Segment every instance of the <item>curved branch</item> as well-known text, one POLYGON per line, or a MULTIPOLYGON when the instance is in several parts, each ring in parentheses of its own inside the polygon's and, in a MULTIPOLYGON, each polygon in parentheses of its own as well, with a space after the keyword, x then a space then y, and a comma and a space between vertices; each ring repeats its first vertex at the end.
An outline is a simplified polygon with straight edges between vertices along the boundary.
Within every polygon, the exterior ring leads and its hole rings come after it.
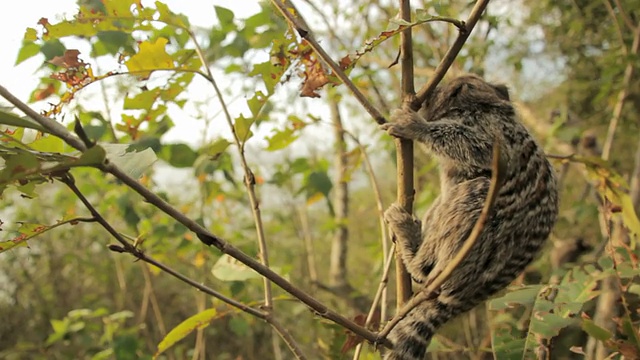
POLYGON ((466 257, 480 236, 503 183, 506 172, 507 165, 504 159, 500 156, 499 145, 496 141, 493 148, 493 156, 491 184, 480 215, 475 224, 469 236, 465 241, 456 255, 447 265, 435 278, 432 282, 428 283, 424 289, 410 300, 384 328, 378 335, 380 339, 385 339, 391 330, 413 309, 421 303, 427 300, 437 297, 440 288, 449 278, 455 269, 466 257))

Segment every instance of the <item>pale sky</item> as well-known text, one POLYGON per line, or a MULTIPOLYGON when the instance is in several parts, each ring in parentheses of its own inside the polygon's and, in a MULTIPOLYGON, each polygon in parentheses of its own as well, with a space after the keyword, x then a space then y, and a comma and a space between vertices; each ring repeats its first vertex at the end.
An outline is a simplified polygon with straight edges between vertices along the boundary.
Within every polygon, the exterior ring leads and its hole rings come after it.
MULTIPOLYGON (((77 6, 75 0, 24 0, 12 2, 11 7, 0 12, 0 42, 2 49, 0 60, 0 84, 5 87, 23 101, 28 100, 30 94, 37 85, 42 74, 35 73, 42 63, 43 57, 38 55, 16 66, 15 62, 26 28, 31 27, 37 28, 37 23, 40 18, 47 18, 52 22, 56 22, 63 17, 70 18, 76 13, 77 6)), ((222 6, 231 9, 235 14, 237 18, 244 18, 251 15, 259 10, 258 1, 248 0, 217 0, 197 1, 163 0, 173 12, 186 14, 193 26, 211 27, 217 19, 214 10, 214 5, 222 6)), ((185 130, 193 135, 194 131, 194 126, 201 130, 203 123, 194 117, 183 118, 181 124, 169 134, 169 138, 176 141, 180 138, 184 139, 185 130)), ((212 96, 211 86, 207 87, 206 91, 197 89, 200 84, 196 83, 190 90, 200 94, 206 93, 208 97, 212 96)), ((43 110, 47 104, 39 104, 34 107, 38 110, 43 110)), ((80 92, 80 97, 93 89, 88 88, 80 92)), ((95 107, 100 110, 101 102, 95 101, 95 107)), ((142 0, 143 5, 153 2, 142 0)), ((77 42, 81 46, 87 43, 77 42)), ((71 40, 64 40, 67 44, 71 40)), ((107 71, 113 69, 101 69, 107 71)), ((193 140, 193 136, 188 141, 193 140)))
MULTIPOLYGON (((22 99, 26 99, 29 94, 39 81, 32 75, 42 62, 42 58, 35 57, 15 67, 15 61, 26 27, 36 27, 38 20, 43 17, 55 20, 64 15, 70 17, 75 13, 77 8, 75 0, 25 0, 21 1, 12 1, 10 6, 0 12, 0 41, 2 48, 0 59, 0 83, 22 99)), ((196 1, 163 0, 174 12, 186 14, 192 25, 210 27, 216 19, 213 6, 216 5, 230 8, 238 17, 242 18, 258 10, 258 2, 250 0, 218 0, 196 1)), ((143 1, 143 4, 149 4, 151 1, 143 1)))

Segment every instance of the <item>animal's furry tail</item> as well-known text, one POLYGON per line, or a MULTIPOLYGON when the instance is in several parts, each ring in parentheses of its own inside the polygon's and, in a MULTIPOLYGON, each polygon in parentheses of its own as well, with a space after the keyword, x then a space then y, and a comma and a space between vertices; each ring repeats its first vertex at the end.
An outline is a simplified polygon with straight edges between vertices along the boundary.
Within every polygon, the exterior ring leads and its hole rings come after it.
POLYGON ((423 360, 428 346, 434 334, 439 327, 453 317, 457 311, 453 308, 435 299, 431 299, 422 303, 415 308, 402 320, 395 326, 389 335, 389 339, 393 344, 393 349, 386 354, 384 360, 423 360))

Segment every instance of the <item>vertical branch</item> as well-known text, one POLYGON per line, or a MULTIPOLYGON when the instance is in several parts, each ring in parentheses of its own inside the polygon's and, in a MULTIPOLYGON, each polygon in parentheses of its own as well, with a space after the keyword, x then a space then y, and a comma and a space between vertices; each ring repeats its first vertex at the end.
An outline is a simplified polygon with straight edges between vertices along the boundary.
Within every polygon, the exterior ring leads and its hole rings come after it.
POLYGON ((298 215, 300 223, 300 228, 301 236, 304 240, 304 244, 306 255, 307 264, 310 282, 313 287, 317 286, 318 281, 317 268, 315 254, 315 250, 313 245, 313 241, 311 233, 309 226, 309 221, 306 207, 304 206, 299 207, 294 205, 295 210, 298 215))
MULTIPOLYGON (((397 159, 397 202, 409 213, 413 213, 412 208, 414 196, 413 171, 413 141, 402 139, 395 139, 397 159)), ((415 95, 413 80, 413 56, 411 28, 402 31, 401 36, 402 98, 404 104, 410 104, 415 95)), ((396 293, 397 297, 396 304, 398 310, 404 305, 412 295, 411 284, 411 278, 403 264, 400 253, 396 250, 396 293)), ((400 0, 400 19, 411 22, 410 5, 410 0, 400 0)))
POLYGON ((346 143, 345 142, 343 125, 338 102, 338 95, 333 91, 329 91, 329 104, 335 139, 334 152, 335 159, 334 202, 335 213, 334 214, 335 227, 331 246, 329 276, 330 286, 341 296, 347 295, 349 291, 349 284, 347 278, 348 230, 347 222, 348 220, 348 185, 346 177, 347 167, 346 143))
MULTIPOLYGON (((606 139, 603 145, 603 150, 602 157, 605 161, 609 159, 611 149, 616 129, 619 121, 621 117, 624 104, 629 92, 629 87, 635 71, 635 61, 629 60, 625 69, 622 86, 613 113, 609 126, 606 139)), ((629 52, 631 56, 637 56, 640 46, 640 25, 637 25, 634 32, 633 42, 629 52)))
MULTIPOLYGON (((615 275, 603 280, 601 285, 603 292, 598 298, 594 320, 598 325, 615 333, 616 325, 614 317, 618 315, 619 308, 618 303, 622 295, 619 280, 615 275)), ((603 145, 602 158, 608 161, 613 144, 616 128, 622 116, 623 109, 630 90, 630 86, 635 70, 635 61, 629 59, 624 72, 622 87, 615 105, 605 141, 603 145)), ((609 241, 607 247, 615 263, 617 263, 615 248, 624 245, 628 241, 627 232, 621 219, 613 223, 613 228, 609 235, 609 241)), ((602 342, 590 337, 587 343, 586 350, 588 358, 598 359, 607 357, 610 351, 602 342)), ((633 24, 627 23, 627 26, 633 25, 634 35, 630 50, 625 48, 624 53, 634 57, 638 54, 640 47, 640 24, 633 24)), ((632 187, 630 191, 633 197, 632 202, 637 205, 640 192, 640 181, 636 178, 632 178, 632 187)), ((633 175, 640 174, 640 164, 637 157, 633 175)), ((599 211, 604 214, 609 211, 603 204, 599 211)), ((624 19, 625 9, 619 8, 624 19)), ((613 19, 618 25, 618 20, 612 12, 613 19)), ((640 153, 640 148, 636 150, 640 153)))

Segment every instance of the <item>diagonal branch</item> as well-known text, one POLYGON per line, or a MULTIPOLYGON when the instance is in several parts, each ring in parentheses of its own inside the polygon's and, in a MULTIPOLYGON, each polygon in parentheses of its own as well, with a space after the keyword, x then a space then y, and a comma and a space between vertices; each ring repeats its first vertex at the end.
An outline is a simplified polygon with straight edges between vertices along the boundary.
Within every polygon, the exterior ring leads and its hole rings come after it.
POLYGON ((68 186, 89 211, 94 219, 122 245, 110 245, 109 249, 113 251, 122 253, 126 252, 140 260, 152 265, 173 276, 189 285, 230 305, 246 313, 264 320, 272 326, 285 342, 297 359, 302 360, 306 360, 306 357, 290 334, 272 315, 270 311, 260 310, 256 309, 224 295, 182 274, 170 267, 154 259, 147 255, 141 250, 126 240, 97 210, 77 187, 74 179, 70 173, 67 173, 58 179, 68 186))
MULTIPOLYGON (((312 309, 318 315, 342 326, 370 342, 378 340, 376 334, 359 325, 329 308, 312 296, 292 284, 284 278, 226 241, 212 233, 196 222, 182 213, 156 194, 128 175, 113 163, 107 162, 97 167, 104 172, 111 174, 140 195, 147 201, 195 233, 206 245, 215 247, 224 253, 234 258, 268 279, 312 309)), ((49 118, 42 116, 7 91, 4 87, 0 86, 0 95, 41 125, 49 130, 51 134, 62 139, 71 146, 81 151, 86 151, 86 146, 82 141, 61 125, 49 118)), ((387 340, 383 345, 391 346, 387 340)))
POLYGON ((312 49, 318 54, 320 58, 334 73, 353 94, 365 109, 374 119, 378 124, 382 124, 386 122, 384 117, 371 103, 355 85, 335 61, 331 57, 319 44, 315 39, 309 28, 304 20, 299 14, 292 3, 288 0, 271 0, 271 3, 279 10, 282 15, 301 37, 307 41, 312 49))
POLYGON ((444 57, 438 65, 434 73, 426 84, 417 92, 416 97, 411 104, 411 108, 415 110, 419 109, 422 105, 432 94, 436 87, 440 82, 464 45, 489 2, 489 0, 478 0, 472 10, 465 24, 464 30, 460 30, 459 34, 451 47, 444 56, 444 57))

